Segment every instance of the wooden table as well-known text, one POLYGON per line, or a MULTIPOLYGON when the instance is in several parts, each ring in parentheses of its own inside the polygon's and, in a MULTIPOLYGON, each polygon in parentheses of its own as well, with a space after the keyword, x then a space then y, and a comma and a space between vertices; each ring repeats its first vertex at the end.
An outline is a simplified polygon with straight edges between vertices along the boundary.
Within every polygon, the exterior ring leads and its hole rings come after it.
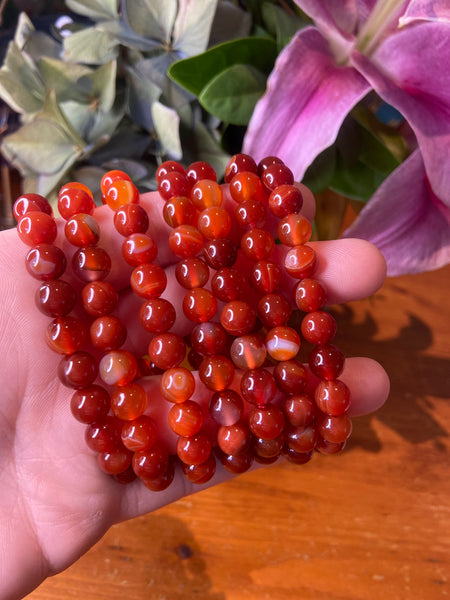
POLYGON ((302 468, 283 463, 244 475, 233 481, 178 502, 145 517, 113 527, 99 544, 69 570, 51 579, 29 596, 30 600, 123 600, 182 600, 194 598, 201 600, 431 600, 450 596, 449 438, 450 418, 450 267, 431 273, 390 279, 374 297, 347 305, 339 311, 339 344, 348 355, 368 355, 380 361, 390 373, 393 388, 387 405, 374 416, 356 419, 351 442, 342 456, 318 457, 302 468))

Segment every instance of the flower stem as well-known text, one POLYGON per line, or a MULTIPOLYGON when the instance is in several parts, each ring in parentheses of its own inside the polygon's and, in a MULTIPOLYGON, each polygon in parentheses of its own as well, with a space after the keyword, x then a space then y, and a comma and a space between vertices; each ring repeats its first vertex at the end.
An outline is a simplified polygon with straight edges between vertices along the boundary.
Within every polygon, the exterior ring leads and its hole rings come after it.
POLYGON ((405 4, 405 0, 378 0, 369 18, 359 32, 355 48, 367 55, 371 53, 385 30, 398 16, 401 7, 405 4))

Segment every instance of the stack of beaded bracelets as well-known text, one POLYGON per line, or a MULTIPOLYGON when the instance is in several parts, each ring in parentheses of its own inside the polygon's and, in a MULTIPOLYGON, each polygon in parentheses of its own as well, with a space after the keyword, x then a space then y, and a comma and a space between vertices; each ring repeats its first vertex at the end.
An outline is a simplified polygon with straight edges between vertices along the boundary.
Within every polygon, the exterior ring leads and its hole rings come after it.
POLYGON ((109 280, 112 259, 99 244, 100 234, 92 192, 80 182, 67 183, 59 192, 58 209, 65 222, 64 231, 67 241, 76 248, 70 265, 81 290, 61 278, 68 266, 64 253, 55 243, 58 228, 48 201, 38 194, 23 194, 14 205, 20 239, 31 247, 24 262, 29 273, 42 282, 35 295, 38 308, 52 319, 45 333, 49 348, 62 355, 57 374, 64 385, 74 390, 69 407, 76 419, 86 425, 86 443, 96 454, 100 468, 124 484, 139 477, 151 491, 165 490, 172 482, 177 463, 191 483, 205 483, 214 475, 217 459, 233 474, 247 471, 254 460, 270 464, 282 456, 299 465, 308 462, 316 451, 330 455, 342 450, 351 432, 349 389, 339 378, 344 366, 344 355, 332 342, 337 326, 331 314, 323 309, 327 299, 323 285, 313 276, 317 268, 317 255, 309 244, 312 231, 309 221, 299 213, 304 200, 289 168, 277 157, 267 157, 257 164, 248 154, 233 155, 224 174, 231 198, 226 200, 211 165, 196 161, 186 169, 175 161, 165 161, 157 170, 158 190, 164 201, 163 219, 171 229, 166 244, 172 254, 183 314, 164 295, 168 281, 165 269, 157 263, 158 245, 149 233, 149 217, 139 201, 139 192, 127 174, 116 169, 105 174, 101 181, 102 199, 113 211, 113 223, 123 239, 122 256, 130 273, 130 287, 142 303, 136 317, 148 342, 148 353, 138 357, 125 347, 128 331, 117 314, 119 293, 109 280), (168 426, 177 435, 176 454, 171 454, 152 417, 158 403, 169 401, 168 426), (159 382, 160 397, 149 399, 144 384, 146 377, 159 382), (311 345, 307 368, 298 360, 302 339, 311 345), (210 398, 207 408, 193 398, 206 395, 210 398))

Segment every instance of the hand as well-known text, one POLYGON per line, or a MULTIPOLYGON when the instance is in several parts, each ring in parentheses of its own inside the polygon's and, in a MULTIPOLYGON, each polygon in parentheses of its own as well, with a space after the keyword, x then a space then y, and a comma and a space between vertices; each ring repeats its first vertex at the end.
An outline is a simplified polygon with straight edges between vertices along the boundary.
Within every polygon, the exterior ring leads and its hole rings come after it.
MULTIPOLYGON (((162 492, 151 492, 139 480, 129 485, 121 485, 100 470, 92 453, 84 443, 84 426, 73 418, 69 408, 71 391, 59 382, 55 372, 60 358, 47 347, 43 336, 49 319, 34 306, 34 295, 39 283, 25 271, 24 258, 27 251, 14 230, 0 232, 0 298, 2 310, 0 317, 0 378, 2 389, 0 404, 0 594, 1 600, 11 600, 23 597, 49 576, 67 568, 100 539, 112 524, 149 512, 196 491, 233 477, 219 466, 213 480, 202 486, 192 485, 178 472, 170 488, 162 492)), ((359 239, 311 243, 319 255, 319 268, 316 275, 327 287, 330 303, 351 301, 372 294, 381 286, 385 275, 385 265, 381 254, 371 245, 359 239)), ((114 265, 108 279, 121 291, 121 303, 118 312, 128 326, 129 339, 125 346, 137 351, 147 343, 141 329, 133 326, 130 312, 140 304, 128 288, 130 269, 125 267, 120 255, 121 238, 113 229, 111 211, 102 206, 94 213, 102 232, 100 243, 110 254, 114 265)), ((355 416, 369 413, 380 407, 388 396, 389 380, 379 364, 368 358, 349 358, 342 377, 352 391, 351 414, 355 416)), ((181 289, 176 282, 167 245, 168 230, 161 217, 162 201, 155 192, 143 196, 142 203, 150 215, 150 233, 159 244, 158 261, 167 269, 169 284, 165 295, 176 304, 181 302, 181 289)), ((167 426, 168 403, 161 400, 161 408, 157 416, 160 434, 172 448, 176 439, 167 426)), ((66 253, 69 265, 72 249, 63 238, 63 223, 58 220, 60 234, 57 243, 66 253)), ((313 210, 312 196, 306 192, 304 211, 311 218, 313 210)), ((158 394, 158 379, 153 378, 144 384, 158 394)), ((71 282, 72 274, 69 267, 63 278, 71 282)), ((206 401, 200 388, 195 400, 206 401)))

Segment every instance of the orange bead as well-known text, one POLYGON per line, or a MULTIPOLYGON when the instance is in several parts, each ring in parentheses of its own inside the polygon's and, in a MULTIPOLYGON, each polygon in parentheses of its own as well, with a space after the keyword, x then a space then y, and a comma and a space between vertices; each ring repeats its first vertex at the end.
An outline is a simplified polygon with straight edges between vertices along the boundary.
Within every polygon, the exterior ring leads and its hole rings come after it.
POLYGON ((310 246, 304 245, 295 245, 287 253, 284 260, 284 266, 289 275, 295 278, 300 279, 309 278, 315 271, 317 267, 317 256, 314 250, 310 246))
POLYGON ((105 173, 102 178, 100 185, 103 196, 105 196, 109 188, 114 181, 121 180, 125 180, 132 181, 129 175, 123 171, 118 169, 114 169, 105 173))
POLYGON ((296 331, 292 328, 287 326, 279 326, 273 328, 267 333, 265 343, 267 351, 272 358, 277 361, 286 361, 292 359, 298 354, 300 347, 300 338, 296 331))
POLYGON ((127 204, 135 204, 139 202, 139 192, 137 188, 130 180, 119 179, 112 182, 109 186, 104 198, 105 198, 105 203, 114 211, 127 204))
POLYGON ((147 398, 147 394, 143 387, 136 383, 130 383, 114 390, 111 395, 111 408, 114 415, 122 420, 129 421, 133 420, 143 415, 148 403, 147 398))
POLYGON ((202 235, 198 229, 191 225, 181 225, 173 229, 169 236, 169 246, 172 252, 178 257, 185 258, 197 255, 201 250, 203 246, 203 239, 202 235))
POLYGON ((184 295, 182 306, 185 316, 191 321, 195 323, 201 323, 210 321, 217 311, 217 302, 215 297, 212 292, 204 288, 199 287, 190 290, 184 295))
POLYGON ((160 386, 160 390, 165 399, 174 403, 182 403, 189 399, 193 394, 195 390, 195 380, 191 372, 184 367, 175 367, 165 371, 161 377, 160 386))
POLYGON ((310 221, 300 214, 289 214, 281 219, 278 224, 278 237, 282 243, 288 246, 295 246, 304 244, 310 240, 312 233, 312 227, 310 221))
POLYGON ((234 376, 234 368, 233 364, 226 356, 218 355, 205 357, 199 368, 199 376, 204 385, 209 389, 215 391, 220 391, 230 387, 232 381, 234 376))
POLYGON ((168 419, 172 431, 178 435, 185 436, 192 436, 199 432, 204 422, 204 414, 199 404, 190 400, 188 400, 180 404, 174 404, 169 412, 168 419))
POLYGON ((164 291, 167 284, 167 277, 163 268, 158 265, 151 263, 147 263, 139 266, 134 269, 130 277, 130 282, 132 290, 139 296, 147 299, 158 298, 164 291))
POLYGON ((227 210, 219 206, 212 206, 203 210, 200 214, 198 220, 198 228, 204 237, 208 239, 215 239, 227 237, 231 229, 231 218, 227 210))
POLYGON ((105 384, 115 386, 122 386, 132 382, 137 373, 137 360, 131 352, 124 350, 113 350, 104 355, 99 364, 99 375, 105 384))
POLYGON ((230 182, 230 193, 233 199, 238 203, 239 203, 249 200, 256 200, 261 202, 265 202, 267 196, 260 179, 257 174, 247 171, 242 171, 244 172, 237 173, 230 182))
POLYGON ((190 197, 194 205, 200 210, 213 206, 221 206, 223 199, 223 194, 220 185, 215 181, 204 179, 195 184, 192 188, 190 193, 190 197))

